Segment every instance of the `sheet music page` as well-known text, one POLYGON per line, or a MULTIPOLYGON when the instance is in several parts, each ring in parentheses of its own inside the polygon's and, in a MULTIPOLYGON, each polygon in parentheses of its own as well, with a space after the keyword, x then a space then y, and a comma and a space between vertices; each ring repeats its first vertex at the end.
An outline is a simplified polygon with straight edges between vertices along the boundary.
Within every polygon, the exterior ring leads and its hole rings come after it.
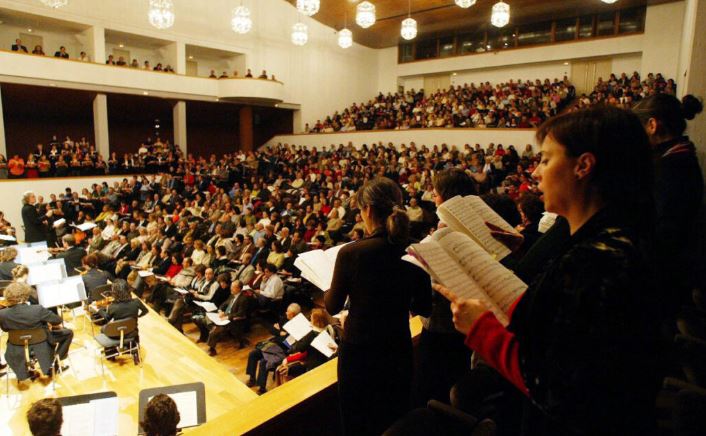
POLYGON ((206 315, 215 325, 222 326, 228 325, 230 322, 229 318, 221 319, 217 312, 207 312, 206 315))
POLYGON ((89 402, 68 406, 62 406, 62 412, 63 422, 61 430, 61 434, 64 436, 80 436, 93 435, 94 429, 95 405, 89 402))
POLYGON ((486 220, 478 213, 472 204, 472 200, 467 197, 456 196, 451 199, 444 202, 438 209, 437 213, 440 217, 445 216, 451 222, 447 222, 452 229, 468 235, 473 239, 485 250, 498 259, 501 259, 512 253, 507 247, 498 241, 491 235, 490 230, 485 223, 486 220), (453 219, 449 218, 449 214, 453 219))
POLYGON ((289 321, 283 325, 283 329, 286 331, 298 341, 308 334, 312 329, 311 325, 309 321, 304 315, 300 313, 289 321))
POLYGON ((299 254, 294 265, 302 271, 302 276, 323 291, 330 289, 333 276, 333 272, 335 265, 335 259, 340 248, 336 247, 329 250, 335 250, 328 254, 322 250, 314 250, 299 254))
POLYGON ((527 289, 527 285, 511 272, 487 253, 471 239, 457 231, 446 235, 439 242, 446 252, 453 257, 484 291, 487 296, 492 300, 500 311, 505 321, 496 313, 499 320, 505 324, 508 320, 506 314, 514 301, 527 289))
POLYGON ((141 270, 137 272, 139 276, 144 278, 145 277, 153 276, 154 274, 154 273, 150 271, 141 270))
POLYGON ((329 359, 334 353, 334 350, 337 349, 337 345, 335 342, 326 331, 323 331, 312 341, 311 346, 320 352, 329 359), (330 348, 330 345, 334 346, 334 349, 330 348))
POLYGON ((5 241, 12 242, 16 241, 16 238, 12 236, 4 234, 0 234, 0 240, 5 241))
POLYGON ((518 234, 520 233, 506 221, 486 203, 485 203, 480 196, 470 195, 465 197, 465 198, 484 221, 488 222, 497 226, 510 233, 518 234))
POLYGON ((173 288, 174 290, 175 291, 180 294, 185 295, 189 293, 186 289, 182 288, 173 288))
POLYGON ((93 419, 94 425, 93 432, 93 436, 116 436, 118 433, 118 419, 119 403, 117 397, 111 397, 107 398, 94 400, 90 402, 94 408, 94 415, 93 419))
POLYGON ((66 223, 66 219, 65 218, 61 218, 57 220, 51 225, 55 228, 57 228, 66 223))
POLYGON ((59 281, 66 277, 65 271, 65 267, 63 264, 63 258, 61 263, 35 264, 28 266, 29 273, 28 276, 28 282, 31 286, 50 281, 59 281))

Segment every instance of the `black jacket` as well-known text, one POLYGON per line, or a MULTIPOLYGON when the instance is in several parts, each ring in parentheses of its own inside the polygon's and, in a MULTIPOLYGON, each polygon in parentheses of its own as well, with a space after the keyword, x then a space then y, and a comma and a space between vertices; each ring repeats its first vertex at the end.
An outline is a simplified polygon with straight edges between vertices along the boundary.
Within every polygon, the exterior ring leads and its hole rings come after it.
POLYGON ((390 243, 385 232, 379 231, 367 238, 347 245, 340 250, 336 262, 331 289, 325 295, 326 310, 333 315, 342 310, 347 297, 350 297, 350 309, 344 333, 344 342, 369 345, 378 344, 402 344, 411 341, 409 326, 409 312, 429 317, 431 310, 431 283, 427 274, 421 269, 401 259, 408 244, 395 245, 390 243))
POLYGON ((64 259, 66 270, 68 276, 74 276, 80 273, 75 269, 82 266, 82 259, 87 255, 86 251, 82 248, 77 246, 69 247, 66 251, 55 254, 55 258, 60 259, 64 259))
POLYGON ((25 233, 25 242, 34 242, 45 241, 47 240, 46 229, 43 223, 44 217, 39 215, 34 205, 26 204, 22 207, 21 212, 25 233))

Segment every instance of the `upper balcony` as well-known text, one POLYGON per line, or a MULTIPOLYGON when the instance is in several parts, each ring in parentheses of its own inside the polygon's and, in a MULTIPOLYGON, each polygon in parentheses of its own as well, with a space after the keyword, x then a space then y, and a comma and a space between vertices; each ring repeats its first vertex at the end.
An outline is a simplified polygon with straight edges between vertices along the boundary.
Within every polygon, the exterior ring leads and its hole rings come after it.
POLYGON ((274 80, 240 78, 216 79, 132 68, 107 65, 96 63, 0 50, 0 82, 8 82, 91 90, 105 92, 140 94, 191 100, 211 100, 224 99, 238 103, 270 106, 284 101, 285 95, 284 83, 274 80))

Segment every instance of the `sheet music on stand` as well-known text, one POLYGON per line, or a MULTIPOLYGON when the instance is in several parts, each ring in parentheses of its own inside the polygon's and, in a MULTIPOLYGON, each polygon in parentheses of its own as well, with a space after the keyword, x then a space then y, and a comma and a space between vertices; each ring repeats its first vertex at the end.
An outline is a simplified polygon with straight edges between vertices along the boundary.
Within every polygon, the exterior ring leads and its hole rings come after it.
POLYGON ((29 271, 28 282, 31 285, 37 285, 43 283, 55 281, 60 281, 67 277, 67 273, 64 258, 60 258, 58 259, 51 259, 46 261, 46 262, 31 264, 27 266, 29 271))
MULTIPOLYGON (((139 392, 139 421, 141 422, 144 418, 144 411, 149 401, 155 396, 159 394, 165 394, 172 398, 175 402, 180 415, 180 420, 177 426, 180 429, 197 426, 206 422, 205 391, 205 385, 201 382, 145 389, 139 392)), ((144 435, 144 431, 140 426, 139 433, 144 435)))
POLYGON ((87 299, 85 286, 81 276, 72 276, 59 281, 48 282, 37 285, 37 290, 39 303, 46 308, 55 307, 83 301, 87 299))
POLYGON ((26 244, 19 244, 15 247, 17 250, 17 256, 14 262, 27 266, 38 263, 45 262, 50 259, 47 242, 45 241, 26 244))
POLYGON ((102 392, 100 393, 57 398, 62 405, 63 422, 61 432, 62 436, 114 436, 118 434, 118 423, 119 401, 115 392, 102 392))

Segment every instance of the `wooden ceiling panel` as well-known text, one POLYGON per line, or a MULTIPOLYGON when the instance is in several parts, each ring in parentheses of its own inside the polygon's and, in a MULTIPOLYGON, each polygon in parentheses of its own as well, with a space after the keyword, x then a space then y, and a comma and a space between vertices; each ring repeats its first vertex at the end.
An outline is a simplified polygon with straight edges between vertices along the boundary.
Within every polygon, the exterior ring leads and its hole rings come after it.
MULTIPOLYGON (((339 30, 344 27, 344 19, 347 14, 348 27, 353 33, 354 42, 373 48, 384 48, 398 45, 402 41, 399 35, 401 22, 408 15, 408 2, 404 0, 370 0, 376 7, 377 23, 368 29, 361 29, 355 22, 355 9, 360 0, 321 0, 321 9, 313 18, 326 25, 339 30)), ((411 0, 412 17, 418 21, 419 29, 419 36, 450 34, 490 28, 491 9, 497 0, 478 0, 475 5, 467 9, 456 6, 454 0, 411 0)), ((503 0, 511 6, 511 18, 509 27, 528 23, 611 11, 650 4, 665 3, 678 0, 621 0, 613 4, 606 4, 599 0, 503 0)), ((294 5, 297 0, 285 0, 294 5)))

